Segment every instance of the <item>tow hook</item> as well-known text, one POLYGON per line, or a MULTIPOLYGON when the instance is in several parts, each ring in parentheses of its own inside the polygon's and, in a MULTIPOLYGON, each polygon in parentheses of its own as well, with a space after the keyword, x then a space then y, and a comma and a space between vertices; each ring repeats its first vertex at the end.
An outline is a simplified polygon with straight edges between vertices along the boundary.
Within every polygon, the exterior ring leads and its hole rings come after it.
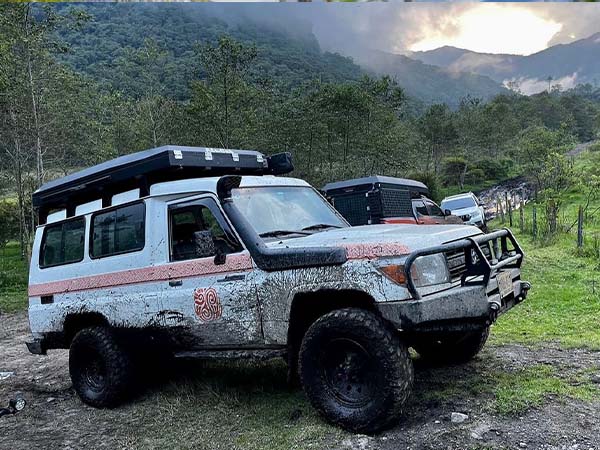
POLYGON ((497 319, 500 308, 500 305, 497 303, 496 302, 492 302, 490 305, 490 319, 491 323, 494 323, 496 320, 497 319))
POLYGON ((521 284, 521 293, 516 299, 517 303, 524 301, 531 287, 530 283, 526 281, 522 281, 521 284))
POLYGON ((23 397, 18 395, 16 398, 10 400, 8 406, 4 408, 0 408, 0 417, 7 415, 13 415, 21 411, 25 408, 26 402, 23 397))

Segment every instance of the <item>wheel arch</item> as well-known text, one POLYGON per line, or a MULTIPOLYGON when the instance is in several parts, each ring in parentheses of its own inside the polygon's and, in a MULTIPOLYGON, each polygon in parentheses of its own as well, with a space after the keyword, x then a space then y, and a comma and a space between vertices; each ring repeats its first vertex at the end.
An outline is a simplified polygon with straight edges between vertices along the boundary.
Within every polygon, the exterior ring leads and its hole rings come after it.
POLYGON ((292 300, 290 309, 287 339, 289 357, 294 358, 298 351, 301 342, 304 335, 310 326, 320 317, 332 311, 339 309, 352 307, 359 308, 371 311, 379 315, 373 297, 366 292, 356 289, 321 289, 316 291, 300 292, 295 294, 292 300))
POLYGON ((94 326, 109 326, 109 321, 105 316, 97 312, 80 312, 76 313, 71 313, 66 316, 63 323, 63 327, 64 343, 66 347, 70 346, 73 339, 76 334, 83 329, 94 326))

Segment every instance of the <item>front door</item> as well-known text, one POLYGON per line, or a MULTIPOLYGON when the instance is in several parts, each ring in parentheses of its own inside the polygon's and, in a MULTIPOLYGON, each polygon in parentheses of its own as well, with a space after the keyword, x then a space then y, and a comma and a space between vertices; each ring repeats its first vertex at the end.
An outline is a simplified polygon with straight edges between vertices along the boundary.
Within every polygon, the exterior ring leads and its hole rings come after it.
POLYGON ((216 202, 211 196, 168 205, 169 238, 169 278, 162 304, 164 312, 163 324, 181 329, 181 345, 187 349, 228 347, 259 344, 262 340, 258 302, 253 278, 255 274, 250 255, 241 245, 216 202))

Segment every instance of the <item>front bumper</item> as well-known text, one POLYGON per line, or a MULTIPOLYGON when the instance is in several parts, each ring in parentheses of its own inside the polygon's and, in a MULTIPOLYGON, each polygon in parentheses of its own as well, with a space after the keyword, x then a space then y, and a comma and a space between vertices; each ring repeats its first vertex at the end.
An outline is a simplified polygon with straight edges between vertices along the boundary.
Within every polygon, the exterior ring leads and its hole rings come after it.
POLYGON ((531 284, 520 279, 520 269, 524 256, 523 251, 509 229, 503 229, 416 251, 408 256, 405 263, 406 284, 412 298, 408 300, 384 303, 378 305, 383 316, 395 324, 401 330, 426 330, 438 328, 448 329, 452 327, 463 329, 468 326, 478 328, 491 324, 497 317, 525 299, 531 284), (444 290, 428 294, 419 291, 414 282, 411 267, 417 258, 442 252, 448 258, 451 253, 455 259, 459 255, 461 262, 460 270, 454 274, 452 286, 444 290), (504 290, 502 298, 496 276, 502 272, 509 272, 512 283, 512 292, 504 290))
POLYGON ((501 299, 494 279, 487 287, 474 285, 453 288, 426 296, 418 300, 406 300, 382 303, 378 307, 383 317, 390 321, 399 329, 406 331, 433 331, 480 328, 491 324, 503 313, 525 300, 530 287, 528 282, 517 279, 513 281, 513 293, 501 299))

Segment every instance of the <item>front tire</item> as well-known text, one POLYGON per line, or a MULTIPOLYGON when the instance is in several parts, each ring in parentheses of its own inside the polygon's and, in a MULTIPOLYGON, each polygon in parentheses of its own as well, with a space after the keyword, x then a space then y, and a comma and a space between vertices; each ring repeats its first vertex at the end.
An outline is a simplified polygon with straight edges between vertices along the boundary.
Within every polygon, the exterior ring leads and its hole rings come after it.
POLYGON ((84 329, 78 332, 71 343, 69 355, 69 371, 75 391, 84 403, 97 408, 112 407, 121 403, 127 396, 132 383, 132 363, 129 354, 120 344, 109 328, 99 326, 84 329))
POLYGON ((459 364, 467 362, 474 358, 483 348, 488 338, 490 329, 489 326, 478 331, 463 333, 454 333, 438 338, 432 338, 422 339, 413 346, 416 351, 424 360, 438 364, 459 364))
POLYGON ((413 377, 413 366, 406 347, 401 343, 396 334, 381 318, 371 312, 355 308, 345 308, 326 314, 313 323, 304 336, 299 355, 299 369, 302 385, 311 403, 326 420, 354 432, 373 433, 389 426, 397 420, 412 389, 413 377))

